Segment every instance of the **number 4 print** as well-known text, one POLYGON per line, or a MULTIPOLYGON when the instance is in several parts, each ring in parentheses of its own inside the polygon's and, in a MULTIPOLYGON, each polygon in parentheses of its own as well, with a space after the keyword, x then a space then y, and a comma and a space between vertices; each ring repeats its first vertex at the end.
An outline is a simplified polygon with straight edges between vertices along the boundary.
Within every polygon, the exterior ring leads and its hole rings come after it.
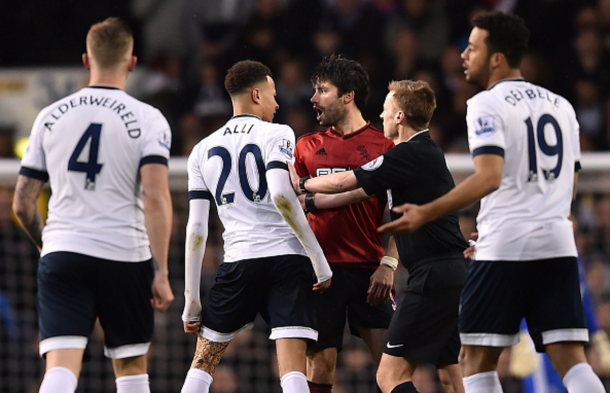
POLYGON ((97 123, 91 123, 78 142, 69 160, 68 167, 68 171, 81 172, 86 173, 85 186, 85 190, 94 191, 95 189, 96 176, 100 173, 103 165, 98 163, 99 144, 102 125, 97 123), (78 161, 78 159, 90 139, 88 162, 78 161))

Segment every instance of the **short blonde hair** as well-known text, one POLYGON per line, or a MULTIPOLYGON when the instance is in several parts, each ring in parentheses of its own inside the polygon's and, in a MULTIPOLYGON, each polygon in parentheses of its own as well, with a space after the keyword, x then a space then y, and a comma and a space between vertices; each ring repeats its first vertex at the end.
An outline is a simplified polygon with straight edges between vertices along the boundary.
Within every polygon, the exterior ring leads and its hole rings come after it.
POLYGON ((93 59, 97 66, 103 69, 108 69, 113 68, 121 64, 124 60, 127 54, 131 54, 133 49, 133 35, 129 26, 122 20, 116 17, 112 17, 100 22, 92 25, 86 37, 87 52, 93 59))
POLYGON ((427 128, 429 124, 434 111, 436 108, 436 100, 434 92, 427 82, 419 80, 418 81, 408 80, 403 80, 399 81, 393 81, 389 83, 388 90, 394 93, 394 101, 395 109, 404 112, 407 118, 407 123, 414 129, 418 131, 427 128))

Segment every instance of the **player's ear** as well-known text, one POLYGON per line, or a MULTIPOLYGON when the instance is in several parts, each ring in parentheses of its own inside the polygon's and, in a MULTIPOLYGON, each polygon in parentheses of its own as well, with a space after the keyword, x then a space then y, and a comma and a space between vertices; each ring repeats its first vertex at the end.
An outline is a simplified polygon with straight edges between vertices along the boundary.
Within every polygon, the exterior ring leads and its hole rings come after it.
POLYGON ((496 68, 500 66, 503 62, 507 63, 506 58, 503 53, 499 52, 495 52, 497 53, 492 54, 490 60, 490 64, 492 68, 496 68))
POLYGON ((128 65, 128 69, 130 72, 134 70, 137 63, 137 56, 131 56, 128 65))
POLYGON ((343 94, 342 99, 343 104, 345 105, 353 101, 355 97, 355 93, 356 92, 353 91, 343 94))
POLYGON ((396 115, 396 124, 400 124, 401 123, 405 120, 406 116, 404 112, 402 111, 398 111, 396 115))
POLYGON ((259 104, 260 104, 261 98, 261 90, 258 88, 254 88, 251 93, 251 98, 254 103, 259 104))
POLYGON ((92 69, 91 68, 90 65, 90 61, 87 53, 83 53, 82 58, 83 63, 85 68, 88 70, 92 69))

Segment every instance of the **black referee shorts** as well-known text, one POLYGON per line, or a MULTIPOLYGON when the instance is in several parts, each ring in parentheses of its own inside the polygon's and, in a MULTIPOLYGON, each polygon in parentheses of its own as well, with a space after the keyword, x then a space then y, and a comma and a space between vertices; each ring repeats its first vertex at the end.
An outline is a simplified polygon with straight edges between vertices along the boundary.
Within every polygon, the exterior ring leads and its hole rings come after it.
POLYGON ((459 308, 461 292, 467 275, 468 261, 462 258, 451 258, 426 262, 421 265, 411 269, 406 288, 400 293, 397 302, 398 306, 389 328, 384 353, 397 357, 402 357, 434 365, 438 367, 457 363, 460 346, 458 327, 459 308))

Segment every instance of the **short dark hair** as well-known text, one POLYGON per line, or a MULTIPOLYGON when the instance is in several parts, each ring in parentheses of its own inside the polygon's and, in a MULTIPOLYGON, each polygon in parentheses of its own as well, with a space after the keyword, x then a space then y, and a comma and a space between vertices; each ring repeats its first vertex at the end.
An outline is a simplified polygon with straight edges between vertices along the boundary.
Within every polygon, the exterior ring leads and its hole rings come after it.
POLYGON ((224 83, 225 88, 231 96, 238 95, 244 93, 258 83, 264 82, 267 80, 267 76, 272 77, 272 74, 269 68, 265 65, 259 62, 250 60, 236 62, 228 71, 224 83))
POLYGON ((395 109, 404 112, 407 118, 407 123, 414 129, 418 131, 425 129, 429 124, 436 106, 436 100, 434 91, 427 82, 420 80, 415 81, 411 80, 402 80, 400 81, 393 81, 389 83, 388 90, 394 93, 394 97, 395 109))
POLYGON ((126 53, 132 51, 134 39, 131 29, 127 23, 121 19, 116 17, 109 17, 103 21, 92 25, 88 32, 86 39, 87 52, 91 56, 98 66, 104 69, 108 69, 117 66, 124 60, 126 53))
POLYGON ((311 82, 314 87, 318 83, 326 81, 331 83, 337 87, 339 97, 354 90, 355 94, 355 104, 360 111, 363 111, 366 106, 368 99, 370 90, 369 83, 369 77, 366 71, 361 64, 353 60, 346 59, 340 55, 333 54, 324 58, 321 62, 315 69, 311 78, 311 82))
POLYGON ((498 11, 482 12, 474 16, 472 22, 475 27, 488 31, 488 37, 486 41, 490 54, 501 52, 506 58, 508 63, 511 68, 518 68, 527 49, 530 32, 522 18, 513 14, 509 14, 498 11))

